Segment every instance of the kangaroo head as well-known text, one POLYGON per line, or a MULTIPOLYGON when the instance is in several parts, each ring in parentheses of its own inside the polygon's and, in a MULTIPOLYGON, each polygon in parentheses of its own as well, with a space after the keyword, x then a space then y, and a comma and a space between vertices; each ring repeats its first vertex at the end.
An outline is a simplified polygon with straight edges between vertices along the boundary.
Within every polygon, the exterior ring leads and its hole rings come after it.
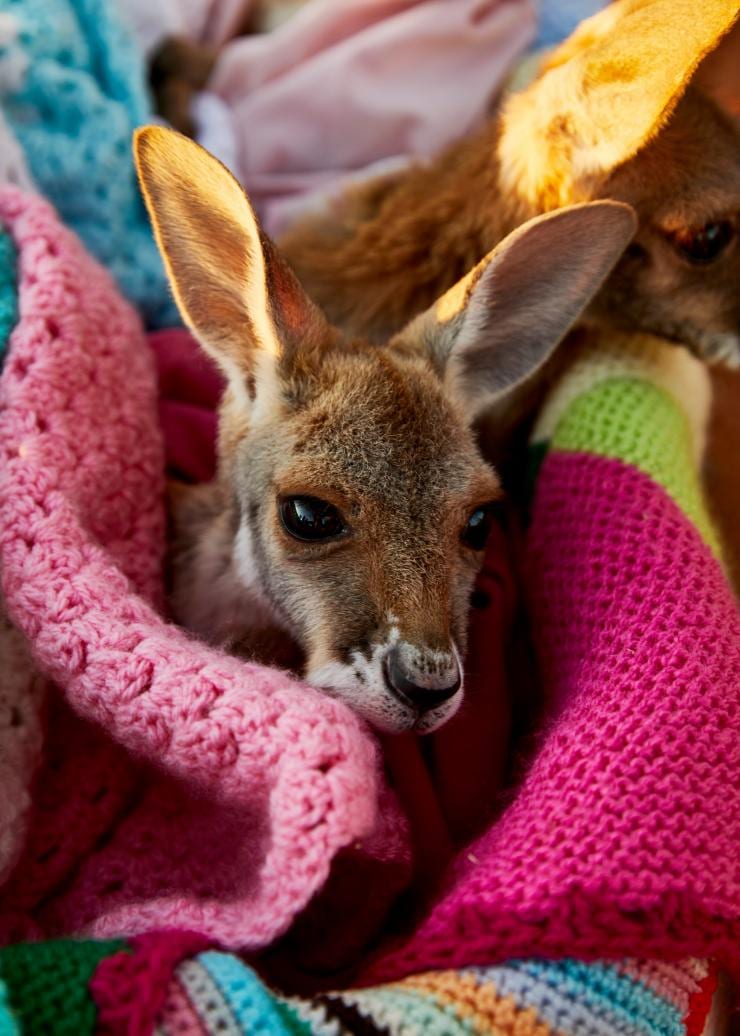
MULTIPOLYGON (((469 598, 501 487, 495 473, 480 457, 471 424, 544 362, 603 281, 635 230, 630 207, 612 201, 581 206, 543 217, 518 230, 433 307, 383 346, 342 337, 313 305, 258 224, 245 193, 222 165, 192 142, 171 131, 148 127, 135 137, 139 176, 182 316, 229 381, 220 414, 219 477, 229 509, 229 562, 234 579, 263 600, 304 650, 306 679, 344 700, 380 728, 392 731, 434 729, 456 711, 463 696, 461 658, 465 648, 469 598)), ((218 592, 213 584, 199 590, 206 595, 218 592)))
POLYGON ((503 183, 525 212, 549 210, 564 204, 605 197, 628 201, 636 210, 640 225, 634 241, 590 311, 593 317, 629 330, 638 329, 685 343, 704 359, 740 363, 740 172, 740 131, 715 103, 690 85, 703 58, 713 50, 738 17, 738 0, 712 0, 698 8, 692 0, 618 0, 588 20, 550 57, 540 77, 527 89, 511 97, 504 108, 499 150, 503 183))

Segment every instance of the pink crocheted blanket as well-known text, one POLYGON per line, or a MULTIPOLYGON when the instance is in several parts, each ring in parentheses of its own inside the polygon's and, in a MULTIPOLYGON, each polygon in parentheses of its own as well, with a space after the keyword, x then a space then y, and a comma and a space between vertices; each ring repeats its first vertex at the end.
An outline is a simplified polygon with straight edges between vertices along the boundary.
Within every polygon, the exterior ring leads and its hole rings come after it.
MULTIPOLYGON (((299 958, 309 943, 325 966, 363 945, 409 878, 411 860, 438 845, 415 820, 433 811, 385 784, 378 745, 349 710, 284 673, 236 660, 196 642, 161 617, 164 456, 153 358, 137 317, 45 202, 0 189, 0 222, 16 242, 19 313, 1 380, 0 558, 7 613, 22 637, 11 673, 2 671, 0 762, 11 760, 14 780, 0 786, 0 914, 3 941, 81 931, 99 936, 175 927, 199 931, 229 948, 266 948, 289 929, 299 958)), ((528 538, 527 588, 549 705, 524 777, 488 830, 456 859, 417 929, 374 958, 372 977, 524 956, 714 956, 730 962, 740 939, 737 698, 740 685, 740 622, 697 482, 702 372, 688 357, 659 343, 640 342, 636 348, 584 354, 542 415, 534 454, 542 457, 528 538)), ((471 710, 494 697, 499 674, 487 668, 471 710)), ((422 767, 419 745, 390 744, 386 766, 400 753, 422 767)), ((489 556, 486 572, 492 591, 506 579, 507 567, 489 556)), ((498 639, 506 627, 503 604, 495 621, 498 639)))

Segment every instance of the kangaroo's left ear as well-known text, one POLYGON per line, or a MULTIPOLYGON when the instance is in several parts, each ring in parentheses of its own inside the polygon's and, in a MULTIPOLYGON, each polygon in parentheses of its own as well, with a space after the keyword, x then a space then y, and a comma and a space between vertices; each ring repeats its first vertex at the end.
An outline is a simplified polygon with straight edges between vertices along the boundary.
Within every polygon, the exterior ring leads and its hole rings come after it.
POLYGON ((325 318, 309 299, 269 238, 263 232, 244 190, 226 168, 199 145, 171 130, 154 126, 139 129, 134 136, 134 150, 141 187, 177 304, 184 320, 241 396, 248 388, 250 396, 274 375, 288 373, 298 356, 321 348, 331 333, 325 318))
POLYGON ((637 219, 631 206, 611 201, 601 201, 565 208, 530 221, 512 233, 433 306, 415 319, 390 343, 402 351, 426 354, 452 394, 464 405, 471 422, 502 402, 540 369, 598 291, 637 229, 637 219))

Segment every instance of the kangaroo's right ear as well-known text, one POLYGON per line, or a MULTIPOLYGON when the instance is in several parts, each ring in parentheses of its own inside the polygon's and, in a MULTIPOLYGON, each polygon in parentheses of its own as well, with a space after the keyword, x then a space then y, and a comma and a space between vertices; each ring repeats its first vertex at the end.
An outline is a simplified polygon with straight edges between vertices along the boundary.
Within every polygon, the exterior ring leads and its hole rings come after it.
POLYGON ((191 140, 171 130, 150 125, 135 132, 134 151, 141 187, 179 310, 185 322, 222 369, 232 385, 254 397, 258 380, 288 361, 297 349, 318 347, 330 330, 323 316, 306 295, 268 237, 262 232, 246 194, 231 173, 215 158, 191 140))
POLYGON ((608 276, 638 227, 633 208, 614 201, 601 201, 565 208, 529 221, 512 233, 433 306, 411 322, 390 344, 402 352, 424 355, 431 362, 453 398, 459 400, 471 423, 487 414, 505 412, 512 397, 544 365, 608 276))
POLYGON ((543 73, 529 88, 509 98, 504 108, 499 149, 503 184, 535 208, 547 210, 592 196, 594 184, 637 153, 664 125, 703 59, 719 42, 738 17, 740 6, 736 0, 708 0, 700 5, 694 0, 618 0, 582 23, 548 60, 543 73))

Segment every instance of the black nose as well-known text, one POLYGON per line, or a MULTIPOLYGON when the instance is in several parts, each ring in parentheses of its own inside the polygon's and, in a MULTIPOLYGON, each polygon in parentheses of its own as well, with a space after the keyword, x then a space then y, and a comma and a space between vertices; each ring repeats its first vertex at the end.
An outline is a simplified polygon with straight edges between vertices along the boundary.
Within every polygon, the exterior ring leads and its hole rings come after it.
MULTIPOLYGON (((439 686, 439 680, 426 678, 426 687, 414 681, 419 678, 419 674, 407 669, 397 648, 393 648, 385 658, 384 669, 386 681, 391 692, 405 704, 410 705, 421 711, 427 711, 445 702, 457 692, 461 685, 461 676, 459 667, 455 664, 456 676, 454 682, 439 686)), ((449 672, 444 678, 449 679, 449 672)))

